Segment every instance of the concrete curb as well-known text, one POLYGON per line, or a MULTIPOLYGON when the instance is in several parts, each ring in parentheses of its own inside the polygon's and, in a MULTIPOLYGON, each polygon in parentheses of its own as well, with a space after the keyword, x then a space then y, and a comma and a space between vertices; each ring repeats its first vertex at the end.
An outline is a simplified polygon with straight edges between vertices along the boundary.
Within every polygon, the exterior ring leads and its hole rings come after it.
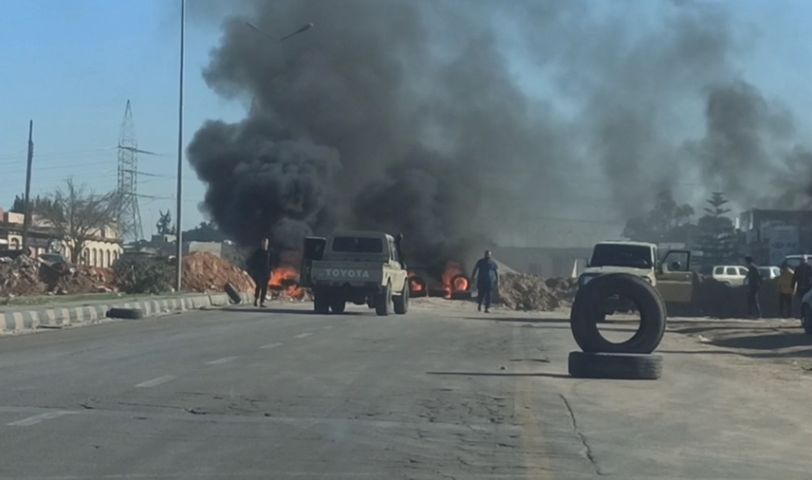
MULTIPOLYGON (((107 320, 106 315, 110 307, 131 308, 138 308, 144 311, 144 318, 215 306, 224 306, 230 304, 228 295, 223 294, 209 294, 189 295, 172 298, 162 298, 154 300, 147 299, 127 302, 118 302, 114 301, 96 304, 66 307, 52 306, 39 309, 30 309, 0 312, 0 334, 16 333, 41 328, 58 328, 97 324, 107 320)), ((249 300, 249 295, 242 293, 243 302, 249 300)))

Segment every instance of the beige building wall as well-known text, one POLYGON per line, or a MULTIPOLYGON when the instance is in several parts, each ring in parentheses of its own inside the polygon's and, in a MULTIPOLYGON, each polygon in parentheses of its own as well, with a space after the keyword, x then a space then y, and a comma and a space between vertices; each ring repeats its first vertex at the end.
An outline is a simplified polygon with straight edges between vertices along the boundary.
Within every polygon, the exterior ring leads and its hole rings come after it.
MULTIPOLYGON (((92 240, 85 243, 83 253, 80 258, 80 264, 97 267, 111 267, 114 262, 120 257, 123 252, 123 247, 118 243, 111 241, 92 240)), ((65 256, 69 258, 71 249, 67 248, 63 251, 67 252, 65 256)))

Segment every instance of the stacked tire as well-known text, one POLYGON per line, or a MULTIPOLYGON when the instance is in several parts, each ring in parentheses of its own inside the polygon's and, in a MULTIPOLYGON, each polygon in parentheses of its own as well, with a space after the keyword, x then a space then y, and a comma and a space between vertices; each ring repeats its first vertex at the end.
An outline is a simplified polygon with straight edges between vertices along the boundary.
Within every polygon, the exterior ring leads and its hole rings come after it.
POLYGON ((653 353, 661 341, 665 331, 666 321, 666 307, 659 293, 646 281, 636 276, 624 274, 607 274, 593 279, 579 289, 571 311, 571 329, 576 342, 582 350, 571 352, 569 356, 569 372, 572 377, 584 378, 639 379, 658 379, 662 372, 662 357, 653 353), (597 324, 605 320, 607 299, 615 296, 630 300, 640 314, 640 325, 634 335, 624 342, 612 343, 601 335, 597 324))

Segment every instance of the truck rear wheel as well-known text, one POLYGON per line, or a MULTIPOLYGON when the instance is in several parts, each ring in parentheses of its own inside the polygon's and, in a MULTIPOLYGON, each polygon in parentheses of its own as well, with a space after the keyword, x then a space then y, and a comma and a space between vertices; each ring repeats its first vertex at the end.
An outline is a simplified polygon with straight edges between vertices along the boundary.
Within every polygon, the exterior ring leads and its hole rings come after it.
POLYGON ((384 290, 380 293, 376 294, 375 299, 375 306, 376 314, 380 316, 385 316, 389 314, 390 310, 390 305, 392 301, 392 297, 391 284, 387 284, 384 290))
POLYGON ((329 313, 330 305, 329 297, 326 292, 320 291, 314 291, 314 309, 316 313, 321 314, 325 314, 329 313))
POLYGON ((393 298, 394 310, 396 314, 406 314, 408 310, 410 291, 408 282, 405 282, 402 294, 393 298))
POLYGON ((340 314, 345 312, 346 304, 346 299, 339 297, 333 297, 330 302, 330 308, 333 313, 340 314))

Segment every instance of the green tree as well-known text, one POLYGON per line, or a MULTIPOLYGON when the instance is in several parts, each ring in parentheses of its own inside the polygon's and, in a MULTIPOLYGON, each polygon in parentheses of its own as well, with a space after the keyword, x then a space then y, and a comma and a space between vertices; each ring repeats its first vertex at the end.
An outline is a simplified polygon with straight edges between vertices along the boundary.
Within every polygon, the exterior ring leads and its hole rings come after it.
POLYGON ((677 203, 674 199, 670 190, 663 190, 658 193, 654 204, 649 212, 641 216, 632 218, 628 220, 623 231, 622 235, 630 240, 656 243, 663 242, 689 242, 696 227, 689 222, 694 214, 694 210, 690 205, 677 203))
POLYGON ((736 234, 733 222, 727 215, 731 210, 725 205, 729 203, 723 192, 713 192, 710 198, 706 201, 707 205, 704 209, 705 213, 698 221, 698 227, 700 232, 699 247, 703 254, 704 262, 710 264, 728 263, 737 259, 736 245, 736 234))
MULTIPOLYGON (((43 210, 51 209, 52 200, 47 197, 41 197, 38 195, 30 199, 31 203, 32 213, 38 213, 43 210)), ((19 195, 15 195, 10 212, 25 214, 25 204, 24 193, 19 195)))
POLYGON ((159 219, 156 225, 157 233, 160 235, 171 235, 175 233, 175 229, 172 225, 172 220, 171 213, 168 209, 166 212, 159 210, 159 219))

